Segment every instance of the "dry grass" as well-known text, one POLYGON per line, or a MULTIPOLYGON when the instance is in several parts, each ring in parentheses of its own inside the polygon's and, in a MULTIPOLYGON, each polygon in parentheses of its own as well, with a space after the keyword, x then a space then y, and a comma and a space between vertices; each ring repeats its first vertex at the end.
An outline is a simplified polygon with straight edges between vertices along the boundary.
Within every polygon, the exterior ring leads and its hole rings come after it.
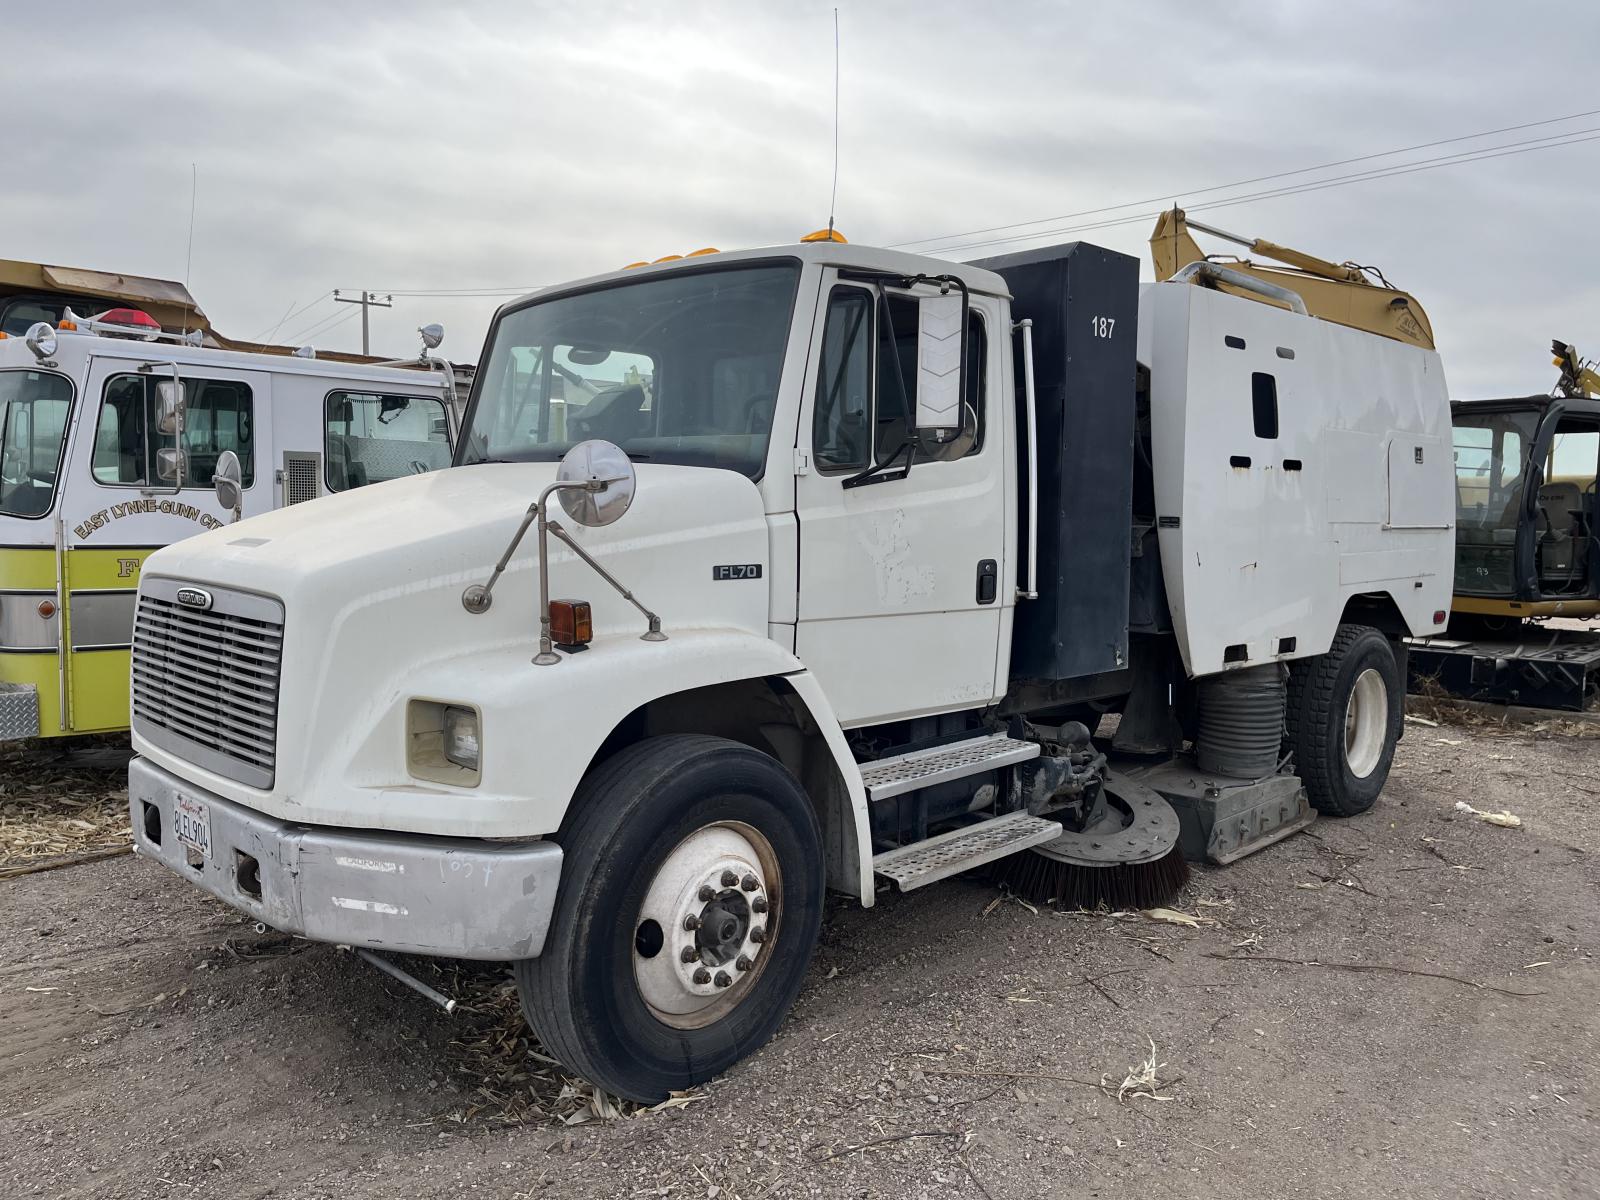
POLYGON ((66 859, 129 846, 131 837, 127 808, 126 741, 121 739, 77 740, 71 746, 26 744, 0 750, 0 878, 52 859, 66 859))
POLYGON ((1433 678, 1420 681, 1406 699, 1407 716, 1425 723, 1466 728, 1476 732, 1522 737, 1563 737, 1600 738, 1600 724, 1587 714, 1583 717, 1558 710, 1545 710, 1549 715, 1530 720, 1523 715, 1533 710, 1514 710, 1495 704, 1465 701, 1450 695, 1433 678))
POLYGON ((453 1066, 470 1097, 464 1107, 435 1117, 436 1121, 461 1124, 482 1122, 498 1125, 552 1124, 569 1126, 628 1117, 687 1105, 703 1098, 698 1092, 677 1093, 655 1106, 639 1105, 610 1095, 572 1074, 544 1052, 524 1019, 514 984, 501 969, 455 961, 409 959, 405 965, 432 986, 458 1000, 459 1034, 450 1042, 456 1058, 453 1066))

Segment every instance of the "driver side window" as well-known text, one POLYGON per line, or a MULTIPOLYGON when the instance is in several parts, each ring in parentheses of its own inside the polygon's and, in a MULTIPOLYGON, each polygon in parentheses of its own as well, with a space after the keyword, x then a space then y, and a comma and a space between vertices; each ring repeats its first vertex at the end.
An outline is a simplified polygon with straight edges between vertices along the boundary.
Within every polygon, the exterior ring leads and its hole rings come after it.
MULTIPOLYGON (((820 472, 835 473, 865 470, 875 460, 881 464, 902 450, 916 402, 918 313, 916 300, 891 294, 881 305, 873 292, 857 286, 838 285, 830 293, 824 327, 813 416, 812 454, 820 472)), ((982 449, 985 421, 986 332, 982 318, 975 309, 969 313, 965 378, 967 403, 977 415, 977 433, 965 455, 982 449)))

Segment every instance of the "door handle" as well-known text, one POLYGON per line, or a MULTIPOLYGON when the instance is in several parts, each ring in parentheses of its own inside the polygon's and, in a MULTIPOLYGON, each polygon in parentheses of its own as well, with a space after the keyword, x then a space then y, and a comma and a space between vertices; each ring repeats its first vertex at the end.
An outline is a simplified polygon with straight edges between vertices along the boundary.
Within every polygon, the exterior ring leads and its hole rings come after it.
POLYGON ((979 562, 977 567, 976 600, 979 605, 987 605, 995 602, 998 592, 998 584, 997 561, 993 559, 984 559, 979 562))

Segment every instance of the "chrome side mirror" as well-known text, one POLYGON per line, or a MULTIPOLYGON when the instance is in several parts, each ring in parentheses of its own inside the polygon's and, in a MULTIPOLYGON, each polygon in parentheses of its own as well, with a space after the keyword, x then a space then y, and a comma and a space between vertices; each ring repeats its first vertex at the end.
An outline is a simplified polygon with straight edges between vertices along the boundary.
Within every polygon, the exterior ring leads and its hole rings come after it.
POLYGON ((214 492, 220 506, 231 512, 233 522, 237 522, 242 517, 242 467, 236 452, 227 449, 219 456, 213 475, 214 492))
POLYGON ((164 436, 175 436, 181 431, 185 407, 185 402, 182 383, 177 379, 164 379, 157 382, 157 432, 164 436))
POLYGON ((942 294, 922 297, 918 303, 918 339, 915 429, 934 434, 939 441, 956 434, 963 425, 963 386, 967 301, 964 293, 948 292, 942 294))

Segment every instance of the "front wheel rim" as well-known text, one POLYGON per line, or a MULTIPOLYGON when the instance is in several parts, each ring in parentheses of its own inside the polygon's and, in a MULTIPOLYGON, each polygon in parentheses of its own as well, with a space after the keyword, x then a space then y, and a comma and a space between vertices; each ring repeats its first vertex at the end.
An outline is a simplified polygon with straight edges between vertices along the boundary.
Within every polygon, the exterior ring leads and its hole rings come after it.
POLYGON ((658 868, 645 893, 634 927, 632 960, 635 983, 642 999, 655 1018, 676 1029, 701 1028, 725 1017, 749 994, 777 947, 781 876, 775 851, 763 833, 743 822, 720 822, 697 829, 675 846, 658 868))
POLYGON ((1375 771, 1382 757, 1387 739, 1389 708, 1388 690, 1380 670, 1369 667, 1361 672, 1355 680, 1347 704, 1344 726, 1344 743, 1346 764, 1352 775, 1359 779, 1365 779, 1375 771))

